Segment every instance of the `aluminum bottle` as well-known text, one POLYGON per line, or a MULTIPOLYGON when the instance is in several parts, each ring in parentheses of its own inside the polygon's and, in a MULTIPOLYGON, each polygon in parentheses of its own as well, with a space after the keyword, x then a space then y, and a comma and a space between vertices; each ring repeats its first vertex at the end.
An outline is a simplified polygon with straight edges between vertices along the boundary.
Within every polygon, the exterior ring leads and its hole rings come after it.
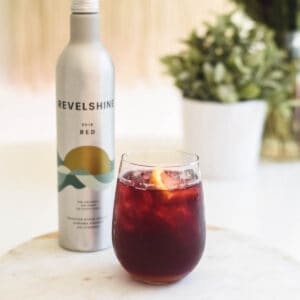
POLYGON ((114 140, 114 70, 111 58, 101 43, 99 37, 99 0, 72 0, 71 35, 70 41, 60 57, 57 65, 56 78, 57 132, 58 178, 59 234, 59 242, 62 247, 74 251, 91 252, 110 247, 111 243, 111 225, 114 191, 114 167, 115 163, 114 140))

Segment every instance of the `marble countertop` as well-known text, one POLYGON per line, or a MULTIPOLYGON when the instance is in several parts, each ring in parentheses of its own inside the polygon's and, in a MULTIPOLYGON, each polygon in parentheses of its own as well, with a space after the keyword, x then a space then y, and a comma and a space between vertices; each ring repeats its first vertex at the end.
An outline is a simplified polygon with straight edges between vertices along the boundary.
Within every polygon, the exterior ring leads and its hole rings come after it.
POLYGON ((300 275, 300 264, 279 252, 264 246, 255 239, 226 230, 214 228, 209 228, 207 232, 206 250, 200 262, 196 267, 193 272, 177 283, 163 286, 152 286, 133 281, 117 260, 112 249, 94 253, 75 253, 64 250, 58 246, 57 235, 53 234, 40 237, 30 241, 16 248, 0 259, 0 294, 7 300, 27 299, 36 300, 70 299, 75 300, 89 299, 130 300, 150 299, 165 300, 199 299, 206 300, 216 299, 237 300, 270 300, 279 299, 298 300, 300 295, 299 279, 300 275))

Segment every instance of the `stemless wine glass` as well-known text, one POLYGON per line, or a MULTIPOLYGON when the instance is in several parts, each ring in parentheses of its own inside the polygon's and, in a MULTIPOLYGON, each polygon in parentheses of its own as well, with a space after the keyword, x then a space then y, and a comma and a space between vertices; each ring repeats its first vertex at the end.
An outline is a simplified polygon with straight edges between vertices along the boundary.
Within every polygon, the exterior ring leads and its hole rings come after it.
POLYGON ((155 284, 161 284, 174 282, 182 278, 193 270, 198 263, 204 251, 206 233, 204 211, 202 184, 200 177, 198 155, 181 152, 147 152, 145 153, 123 154, 119 173, 116 192, 113 222, 113 244, 115 252, 121 264, 133 278, 139 281, 155 284))

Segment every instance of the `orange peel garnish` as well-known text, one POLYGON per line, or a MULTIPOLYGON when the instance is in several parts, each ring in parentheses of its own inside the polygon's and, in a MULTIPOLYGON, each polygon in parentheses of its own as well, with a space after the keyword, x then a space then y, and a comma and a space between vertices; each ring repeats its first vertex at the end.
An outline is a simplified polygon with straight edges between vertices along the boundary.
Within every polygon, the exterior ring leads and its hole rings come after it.
POLYGON ((159 168, 154 168, 156 169, 153 169, 150 179, 150 183, 152 183, 158 191, 159 190, 164 195, 164 199, 167 200, 171 200, 173 195, 168 186, 168 176, 163 170, 159 168))
POLYGON ((165 191, 169 190, 168 189, 168 188, 164 183, 162 177, 162 176, 164 173, 164 171, 163 170, 159 168, 156 168, 152 170, 152 173, 150 179, 150 183, 154 185, 157 189, 165 191))

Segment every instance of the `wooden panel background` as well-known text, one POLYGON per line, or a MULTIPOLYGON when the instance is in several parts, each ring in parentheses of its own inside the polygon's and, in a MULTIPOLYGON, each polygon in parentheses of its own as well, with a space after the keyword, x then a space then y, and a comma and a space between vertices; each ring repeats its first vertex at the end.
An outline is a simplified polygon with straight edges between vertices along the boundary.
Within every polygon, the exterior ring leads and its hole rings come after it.
MULTIPOLYGON (((225 0, 211 0, 207 1, 199 0, 101 0, 101 32, 105 44, 112 54, 116 66, 119 83, 126 84, 140 80, 160 80, 162 69, 158 61, 160 56, 178 49, 179 45, 178 41, 194 28, 203 29, 201 24, 205 20, 211 19, 215 13, 222 12, 229 9, 230 4, 225 0)), ((1 73, 9 83, 25 85, 32 88, 38 88, 53 83, 55 65, 58 56, 68 39, 69 29, 69 14, 70 0, 0 0, 1 22, 3 32, 1 40, 1 73)))

